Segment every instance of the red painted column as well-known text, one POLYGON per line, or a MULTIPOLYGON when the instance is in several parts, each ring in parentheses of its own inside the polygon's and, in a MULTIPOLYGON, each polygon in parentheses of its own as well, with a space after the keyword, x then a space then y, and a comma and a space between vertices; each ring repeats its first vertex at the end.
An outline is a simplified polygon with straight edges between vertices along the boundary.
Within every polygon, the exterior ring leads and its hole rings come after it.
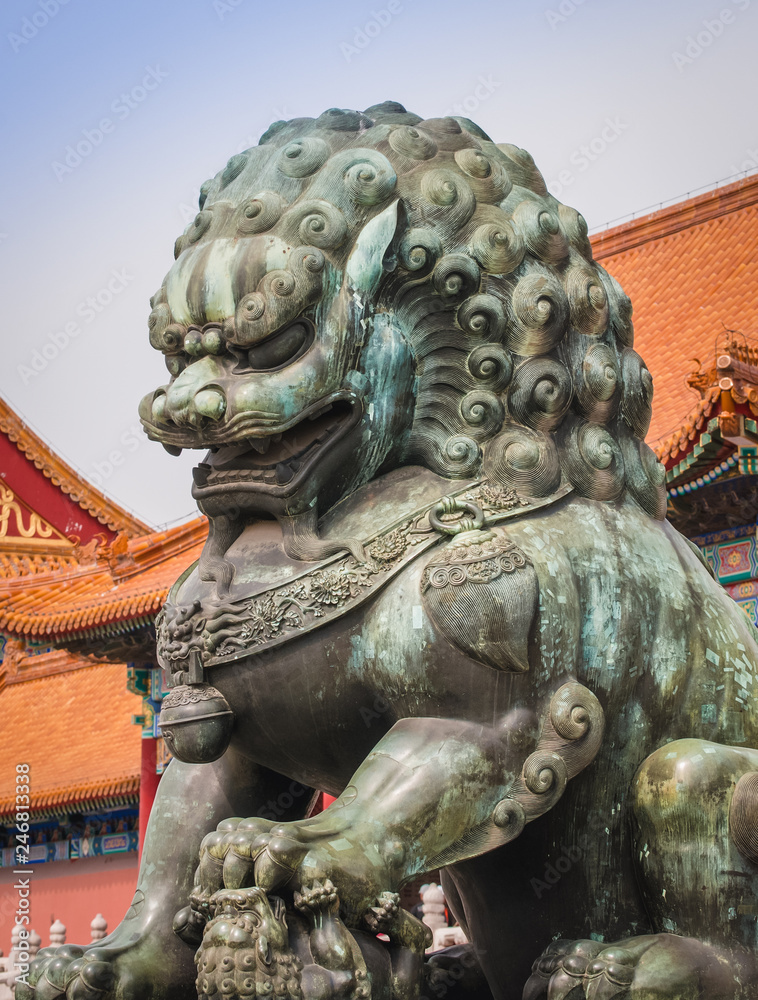
POLYGON ((160 775, 156 773, 156 757, 157 741, 153 738, 143 738, 141 742, 141 770, 139 812, 139 851, 141 856, 148 820, 160 779, 160 775))

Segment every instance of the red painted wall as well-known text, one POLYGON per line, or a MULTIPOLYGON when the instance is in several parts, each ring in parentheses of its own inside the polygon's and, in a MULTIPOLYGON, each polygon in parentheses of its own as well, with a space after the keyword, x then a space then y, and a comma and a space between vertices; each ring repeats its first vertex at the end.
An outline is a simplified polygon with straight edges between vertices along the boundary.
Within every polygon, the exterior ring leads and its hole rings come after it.
MULTIPOLYGON (((56 862, 26 866, 26 871, 20 878, 30 877, 31 926, 42 938, 43 947, 49 944, 49 929, 52 919, 60 919, 67 928, 67 943, 88 944, 91 936, 90 923, 99 912, 108 920, 108 933, 119 923, 131 903, 136 885, 138 868, 136 852, 125 855, 56 862)), ((15 917, 17 896, 11 871, 0 868, 0 947, 7 956, 10 946, 10 936, 15 917)))

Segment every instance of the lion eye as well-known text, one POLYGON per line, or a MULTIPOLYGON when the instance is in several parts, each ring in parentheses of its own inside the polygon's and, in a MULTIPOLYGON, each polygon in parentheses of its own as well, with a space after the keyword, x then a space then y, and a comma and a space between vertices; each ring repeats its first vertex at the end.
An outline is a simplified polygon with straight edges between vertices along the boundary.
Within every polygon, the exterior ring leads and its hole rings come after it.
POLYGON ((268 339, 248 349, 247 354, 247 361, 250 368, 255 371, 268 371, 290 364, 304 353, 312 340, 313 332, 311 325, 306 320, 298 320, 268 339))

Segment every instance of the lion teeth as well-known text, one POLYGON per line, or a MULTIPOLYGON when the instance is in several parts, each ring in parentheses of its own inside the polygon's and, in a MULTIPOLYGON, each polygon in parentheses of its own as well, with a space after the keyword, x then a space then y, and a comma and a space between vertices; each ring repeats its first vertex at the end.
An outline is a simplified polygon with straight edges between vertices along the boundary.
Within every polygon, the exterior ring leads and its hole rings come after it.
POLYGON ((261 454, 265 454, 268 450, 272 441, 271 437, 265 437, 263 438, 250 438, 247 442, 252 449, 261 454))
POLYGON ((283 463, 277 464, 275 472, 276 476, 276 482, 280 485, 284 485, 291 481, 294 475, 294 471, 287 465, 283 463))

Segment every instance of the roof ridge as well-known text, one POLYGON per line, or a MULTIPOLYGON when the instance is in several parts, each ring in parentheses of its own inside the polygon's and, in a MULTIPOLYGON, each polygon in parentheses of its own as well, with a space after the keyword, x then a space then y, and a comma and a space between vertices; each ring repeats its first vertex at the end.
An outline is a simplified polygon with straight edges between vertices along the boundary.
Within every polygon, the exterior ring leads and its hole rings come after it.
POLYGON ((133 559, 130 550, 133 544, 142 544, 143 538, 127 545, 123 533, 104 549, 103 556, 73 569, 2 582, 0 589, 0 626, 7 634, 25 639, 47 640, 56 645, 67 638, 99 634, 118 635, 144 628, 157 614, 177 576, 198 558, 207 534, 207 523, 203 517, 169 531, 157 533, 165 540, 153 547, 149 545, 133 559))
POLYGON ((39 573, 21 575, 0 581, 0 603, 7 592, 29 591, 41 587, 49 587, 51 583, 58 582, 62 585, 70 585, 73 579, 86 577, 98 573, 108 573, 108 567, 95 562, 91 563, 77 562, 73 565, 67 565, 63 568, 54 567, 39 573))
POLYGON ((0 398, 0 429, 27 459, 60 490, 97 520, 114 531, 124 530, 131 537, 150 533, 150 527, 127 512, 116 503, 108 498, 77 473, 45 442, 36 434, 29 427, 4 399, 0 398))
POLYGON ((716 188, 645 214, 611 228, 590 235, 590 241, 595 259, 601 260, 661 238, 682 232, 693 227, 758 203, 758 172, 731 184, 716 188))
MULTIPOLYGON (((85 782, 71 782, 49 788, 43 788, 34 792, 30 796, 29 811, 37 811, 52 806, 84 801, 94 801, 111 797, 133 794, 139 790, 140 780, 139 771, 130 770, 114 778, 108 777, 85 782)), ((0 816, 4 816, 13 811, 15 798, 11 796, 2 796, 0 800, 0 816)))
POLYGON ((170 559, 180 556, 206 538, 208 529, 208 518, 203 515, 173 527, 161 529, 149 534, 130 539, 126 554, 132 565, 126 565, 122 568, 116 564, 112 570, 114 579, 120 581, 136 575, 170 559))

